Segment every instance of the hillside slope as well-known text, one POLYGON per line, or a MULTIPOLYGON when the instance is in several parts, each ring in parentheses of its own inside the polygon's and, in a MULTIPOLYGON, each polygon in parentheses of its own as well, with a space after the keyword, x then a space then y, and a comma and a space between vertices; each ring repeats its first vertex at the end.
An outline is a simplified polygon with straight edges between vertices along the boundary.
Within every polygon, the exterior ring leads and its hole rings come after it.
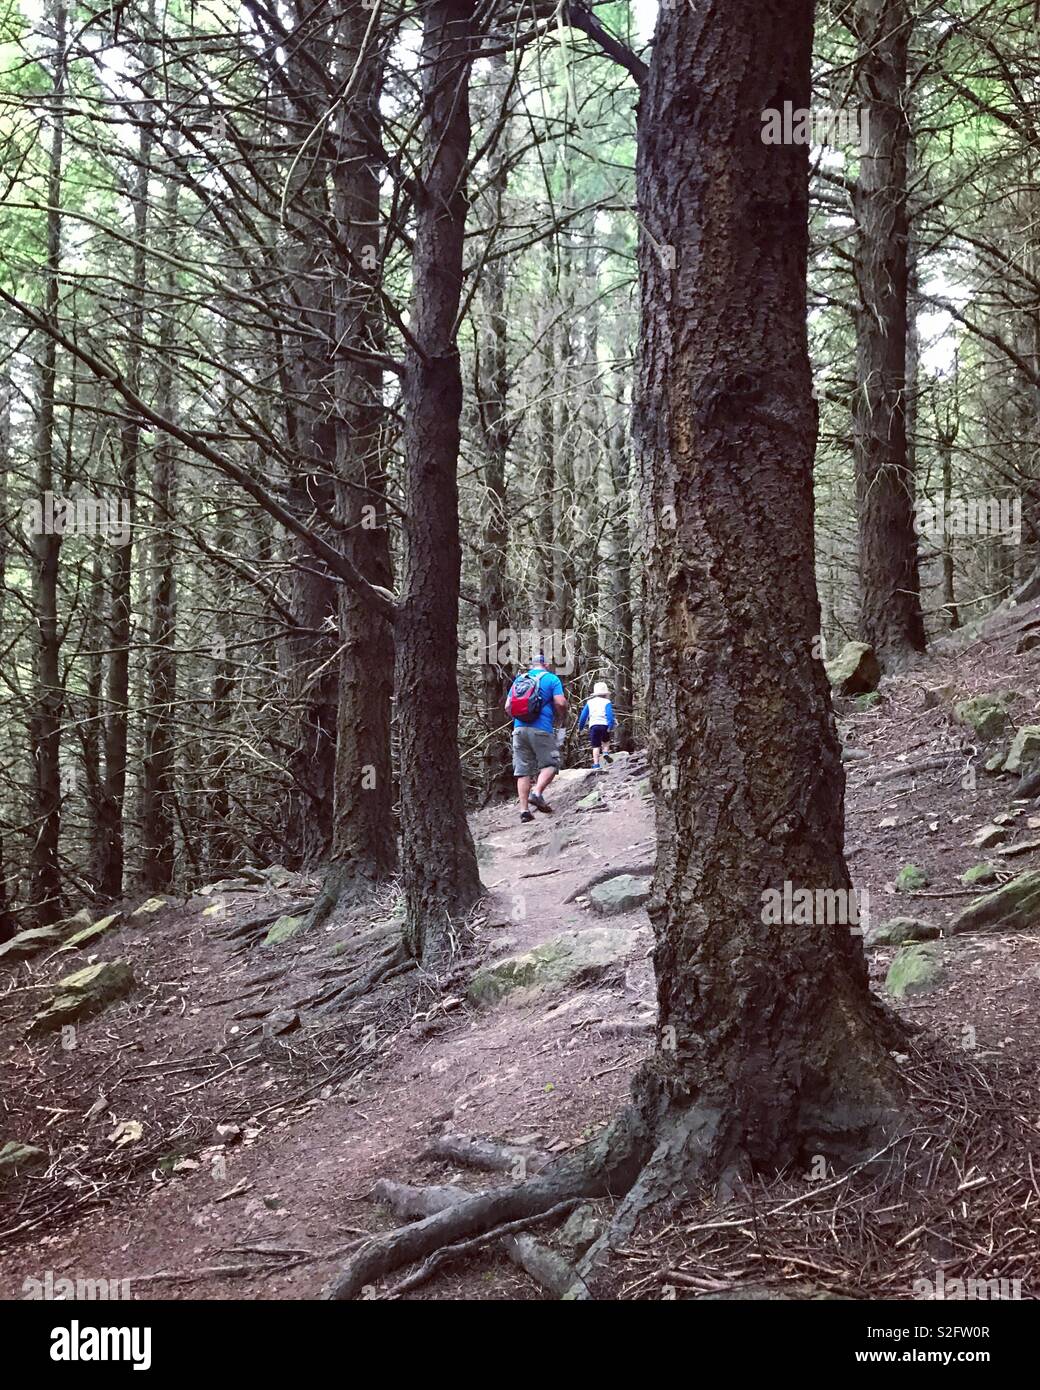
MULTIPOLYGON (((377 1180, 478 1187, 503 1177, 477 1171, 446 1135, 490 1136, 534 1157, 582 1143, 624 1102, 631 1073, 652 1045, 653 984, 643 878, 652 871, 653 828, 644 757, 633 754, 598 778, 575 768, 554 785, 555 814, 522 828, 511 804, 473 816, 487 896, 451 978, 432 981, 399 957, 394 895, 313 934, 300 926, 317 881, 255 872, 192 898, 124 917, 79 946, 45 949, 19 963, 0 960, 0 1036, 3 1048, 0 1138, 40 1150, 0 1183, 0 1297, 24 1297, 29 1278, 129 1280, 134 1298, 316 1298, 360 1238, 397 1223, 370 1195, 377 1180), (96 962, 128 961, 135 982, 130 993, 63 1033, 25 1035, 52 982, 96 962)), ((894 1005, 925 1030, 904 1059, 918 1139, 898 1162, 852 1175, 789 1174, 719 1209, 708 1195, 690 1205, 696 1219, 670 1221, 643 1232, 614 1265, 610 1290, 621 1297, 715 1296, 761 1288, 794 1296, 914 1297, 914 1281, 969 1266, 973 1276, 1022 1278, 1025 1297, 1033 1296, 1040 1203, 1036 1023, 1040 981, 1040 914, 1015 926, 946 936, 925 948, 928 976, 894 1005), (743 1203, 774 1218, 749 1223, 743 1203)), ((879 702, 839 702, 848 762, 847 847, 857 887, 869 893, 870 924, 910 916, 943 931, 972 899, 1040 864, 1040 808, 1014 802, 1016 779, 983 772, 983 762, 1037 716, 1037 666, 1022 633, 1040 614, 1030 608, 1003 615, 958 650, 937 649, 917 673, 884 683, 879 702), (959 699, 1000 690, 1008 725, 985 747, 953 713, 959 699), (960 875, 985 861, 993 865, 992 882, 966 885, 960 875), (985 851, 971 841, 995 817, 1006 821, 985 851)), ((547 1296, 493 1247, 448 1266, 407 1297, 536 1298, 547 1296)), ((869 949, 879 989, 899 946, 869 949)))

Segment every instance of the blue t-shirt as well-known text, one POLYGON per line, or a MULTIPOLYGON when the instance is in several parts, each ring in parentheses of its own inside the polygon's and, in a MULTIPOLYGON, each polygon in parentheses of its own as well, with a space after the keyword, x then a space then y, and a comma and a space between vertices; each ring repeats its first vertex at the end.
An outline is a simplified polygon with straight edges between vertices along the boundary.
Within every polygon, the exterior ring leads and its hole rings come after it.
POLYGON ((533 676, 540 676, 540 689, 544 703, 537 720, 528 723, 515 718, 513 728, 526 728, 539 729, 551 732, 554 727, 555 718, 554 697, 564 693, 563 684, 557 676, 540 667, 531 667, 527 674, 533 676))

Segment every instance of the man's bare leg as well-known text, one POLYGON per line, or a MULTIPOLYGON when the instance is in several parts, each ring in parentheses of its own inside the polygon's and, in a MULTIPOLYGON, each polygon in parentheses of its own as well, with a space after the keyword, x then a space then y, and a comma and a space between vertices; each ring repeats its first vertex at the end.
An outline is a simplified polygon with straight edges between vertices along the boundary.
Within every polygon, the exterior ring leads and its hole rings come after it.
POLYGON ((535 791, 540 795, 544 792, 556 775, 556 769, 552 766, 540 770, 535 787, 535 791))
POLYGON ((517 779, 517 787, 521 813, 527 813, 529 809, 529 797, 532 785, 532 779, 528 777, 521 777, 517 779))

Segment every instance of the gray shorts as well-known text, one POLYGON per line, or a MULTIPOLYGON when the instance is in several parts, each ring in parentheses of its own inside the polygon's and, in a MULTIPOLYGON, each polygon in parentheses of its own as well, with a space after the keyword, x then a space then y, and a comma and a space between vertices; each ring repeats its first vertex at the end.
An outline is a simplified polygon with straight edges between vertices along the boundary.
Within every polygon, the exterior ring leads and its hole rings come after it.
POLYGON ((555 732, 533 727, 520 727, 513 730, 513 776, 535 779, 540 771, 550 767, 558 769, 560 765, 560 751, 557 744, 555 732))

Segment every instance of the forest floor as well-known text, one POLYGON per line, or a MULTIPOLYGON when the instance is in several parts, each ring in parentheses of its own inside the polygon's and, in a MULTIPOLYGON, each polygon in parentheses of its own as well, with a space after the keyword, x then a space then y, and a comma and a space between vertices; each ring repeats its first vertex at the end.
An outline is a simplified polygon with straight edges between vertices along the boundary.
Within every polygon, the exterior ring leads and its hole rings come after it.
MULTIPOLYGON (((0 1139, 38 1145, 48 1160, 0 1185, 0 1298, 25 1298, 28 1278, 129 1280, 134 1299, 317 1298, 361 1238, 398 1224, 370 1195, 377 1179, 480 1188, 504 1180, 427 1151, 442 1136, 468 1133, 556 1155, 584 1142, 624 1104, 633 1071, 652 1046, 653 989, 649 926, 643 908, 600 919, 580 897, 591 879, 652 870, 653 828, 644 757, 636 753, 597 777, 580 768, 564 772, 553 787, 554 814, 522 827, 511 803, 472 816, 487 896, 453 976, 435 981, 393 963, 399 924, 394 893, 319 930, 264 944, 272 920, 303 908, 319 885, 306 877, 208 892, 114 924, 88 953, 55 952, 0 971, 0 1139), (25 1037, 41 986, 92 960, 128 959, 136 989, 77 1028, 71 1049, 58 1036, 25 1037), (555 988, 517 989, 490 1005, 466 997, 473 971, 595 926, 611 938, 609 955, 555 988), (598 805, 578 805, 597 787, 598 805)), ((707 1194, 640 1230, 610 1267, 610 1292, 619 1297, 914 1297, 914 1281, 937 1276, 1020 1279, 1024 1299, 1040 1292, 1040 921, 1033 930, 943 938, 939 981, 894 1006, 921 1029, 901 1055, 914 1121, 910 1141, 858 1172, 786 1174, 719 1204, 707 1194)), ((1040 610, 1024 608, 989 624, 968 644, 939 644, 916 673, 884 682, 878 705, 838 712, 845 745, 863 755, 848 763, 847 854, 858 890, 869 890, 871 922, 912 915, 942 926, 982 888, 965 888, 959 875, 988 857, 1003 880, 1040 864, 1040 848, 1005 853, 1040 839, 1039 806, 1014 804, 1014 779, 987 775, 951 710, 953 697, 1013 688, 1015 725, 1037 721, 1037 653, 1015 654, 1022 623, 1040 610), (1005 812, 1009 839, 999 852, 971 846, 975 830, 1005 812), (900 893, 894 879, 910 863, 928 875, 925 889, 900 893)), ((494 1246, 438 1272, 408 1298, 534 1299, 546 1296, 494 1246)), ((872 979, 880 990, 895 948, 869 951, 872 979)))

